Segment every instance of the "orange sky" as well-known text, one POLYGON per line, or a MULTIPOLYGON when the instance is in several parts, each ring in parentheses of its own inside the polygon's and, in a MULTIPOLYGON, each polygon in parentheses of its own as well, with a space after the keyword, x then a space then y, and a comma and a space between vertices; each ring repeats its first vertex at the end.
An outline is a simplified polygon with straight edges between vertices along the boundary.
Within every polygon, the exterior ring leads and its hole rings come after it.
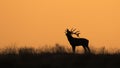
POLYGON ((51 45, 57 43, 65 45, 69 45, 69 44, 66 37, 64 33, 66 28, 71 28, 73 27, 78 29, 79 31, 80 29, 81 35, 79 36, 87 38, 90 40, 90 44, 91 46, 100 47, 104 46, 109 47, 113 47, 117 48, 118 47, 120 48, 119 43, 120 45, 120 0, 0 0, 0 46, 4 46, 9 45, 12 43, 16 43, 18 45, 32 45, 37 46, 37 45, 41 46, 42 45, 49 44, 51 45))

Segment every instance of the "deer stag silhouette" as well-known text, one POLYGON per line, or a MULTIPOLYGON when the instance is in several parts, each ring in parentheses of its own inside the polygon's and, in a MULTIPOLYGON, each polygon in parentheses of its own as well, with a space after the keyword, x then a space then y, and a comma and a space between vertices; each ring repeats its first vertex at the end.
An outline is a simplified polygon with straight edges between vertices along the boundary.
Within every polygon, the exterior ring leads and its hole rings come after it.
POLYGON ((89 49, 88 44, 89 44, 89 40, 85 39, 85 38, 80 38, 79 35, 80 34, 79 31, 77 31, 75 32, 76 29, 71 29, 70 31, 69 29, 66 29, 65 34, 66 34, 67 38, 71 46, 72 46, 72 49, 74 54, 75 53, 75 48, 76 48, 76 46, 82 46, 84 48, 84 51, 85 53, 90 53, 90 49, 89 49), (77 37, 73 37, 72 35, 74 34, 77 35, 77 37), (77 38, 78 37, 78 38, 77 38))

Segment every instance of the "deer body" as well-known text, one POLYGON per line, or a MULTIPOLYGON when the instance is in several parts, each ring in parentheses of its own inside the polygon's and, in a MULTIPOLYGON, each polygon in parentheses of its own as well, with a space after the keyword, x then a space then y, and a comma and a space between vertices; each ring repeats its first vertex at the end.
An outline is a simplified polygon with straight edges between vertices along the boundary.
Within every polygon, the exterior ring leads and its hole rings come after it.
MULTIPOLYGON (((84 49, 85 50, 85 52, 90 52, 90 49, 89 49, 88 44, 89 44, 89 40, 85 39, 85 38, 76 38, 72 36, 72 34, 76 34, 76 33, 73 32, 73 31, 70 31, 67 29, 67 31, 66 31, 66 36, 67 36, 67 38, 71 46, 72 46, 72 50, 73 50, 73 52, 75 52, 75 48, 76 48, 76 46, 83 46, 84 49)), ((78 34, 78 33, 77 34, 78 34)))

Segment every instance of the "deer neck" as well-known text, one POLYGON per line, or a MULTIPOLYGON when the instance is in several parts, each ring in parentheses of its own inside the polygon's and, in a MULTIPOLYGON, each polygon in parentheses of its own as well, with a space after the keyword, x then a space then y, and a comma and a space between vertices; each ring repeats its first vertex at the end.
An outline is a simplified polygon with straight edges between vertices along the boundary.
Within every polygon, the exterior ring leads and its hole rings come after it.
POLYGON ((72 35, 67 35, 67 37, 69 41, 73 40, 73 39, 72 35))

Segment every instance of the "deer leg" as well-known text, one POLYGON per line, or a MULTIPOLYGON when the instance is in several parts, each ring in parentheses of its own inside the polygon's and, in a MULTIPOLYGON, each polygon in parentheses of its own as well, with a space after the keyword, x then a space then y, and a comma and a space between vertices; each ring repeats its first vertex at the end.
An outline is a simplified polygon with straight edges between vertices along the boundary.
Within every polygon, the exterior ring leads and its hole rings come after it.
POLYGON ((85 46, 83 46, 84 50, 84 53, 87 53, 87 50, 85 46))
POLYGON ((88 53, 90 53, 90 48, 87 46, 88 53))
POLYGON ((73 53, 75 53, 75 46, 72 46, 73 53))

